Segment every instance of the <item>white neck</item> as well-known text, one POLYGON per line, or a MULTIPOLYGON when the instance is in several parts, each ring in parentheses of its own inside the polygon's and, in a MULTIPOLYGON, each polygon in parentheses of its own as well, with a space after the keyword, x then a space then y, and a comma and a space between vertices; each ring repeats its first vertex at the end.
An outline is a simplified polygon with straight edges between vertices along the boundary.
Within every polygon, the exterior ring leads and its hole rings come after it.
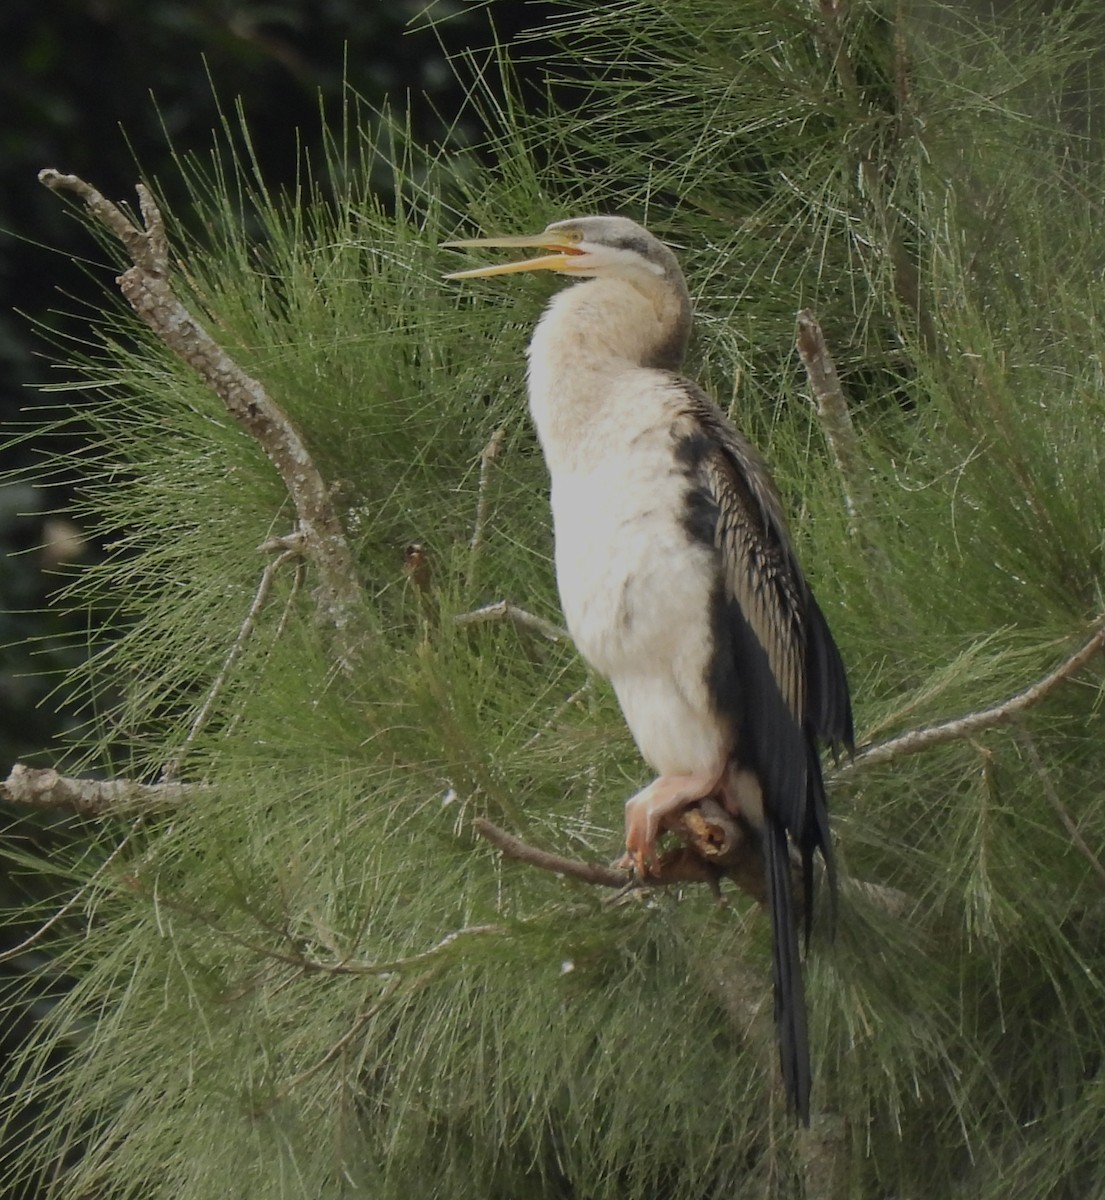
POLYGON ((647 369, 677 370, 683 360, 689 328, 691 310, 685 288, 675 286, 665 277, 632 283, 622 279, 605 277, 582 281, 554 295, 534 332, 528 349, 530 410, 551 470, 555 470, 558 451, 586 435, 615 379, 629 371, 647 369))

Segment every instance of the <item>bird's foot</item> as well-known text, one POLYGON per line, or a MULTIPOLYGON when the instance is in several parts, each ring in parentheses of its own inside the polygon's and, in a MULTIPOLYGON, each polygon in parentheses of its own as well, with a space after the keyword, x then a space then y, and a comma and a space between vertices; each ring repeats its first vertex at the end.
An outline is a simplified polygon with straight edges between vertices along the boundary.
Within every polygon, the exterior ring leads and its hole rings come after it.
POLYGON ((634 870, 639 878, 647 879, 659 862, 655 844, 666 818, 683 808, 712 794, 717 790, 721 772, 715 771, 681 775, 669 775, 661 776, 626 802, 626 853, 618 862, 619 867, 634 870))

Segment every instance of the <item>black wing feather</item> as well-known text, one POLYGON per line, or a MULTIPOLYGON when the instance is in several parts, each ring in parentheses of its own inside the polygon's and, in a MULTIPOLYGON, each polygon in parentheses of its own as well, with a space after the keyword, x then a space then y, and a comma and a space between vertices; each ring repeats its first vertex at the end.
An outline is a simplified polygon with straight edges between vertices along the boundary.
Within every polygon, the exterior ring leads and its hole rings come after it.
POLYGON ((800 952, 794 920, 789 847, 785 829, 777 822, 769 822, 764 832, 764 847, 770 914, 772 926, 774 1009, 782 1072, 789 1100, 796 1114, 803 1123, 808 1125, 811 1084, 811 1072, 800 952))
POLYGON ((733 721, 737 763, 755 773, 764 795, 764 847, 772 930, 775 1009, 783 1076, 791 1104, 802 1121, 809 1121, 810 1068, 805 1003, 790 874, 790 844, 799 849, 804 885, 804 927, 808 938, 813 913, 814 853, 822 853, 834 908, 836 880, 818 740, 851 749, 853 733, 850 699, 842 660, 824 617, 796 560, 777 492, 764 461, 702 390, 679 379, 681 414, 673 429, 690 484, 689 503, 698 536, 711 541, 719 557, 719 578, 712 629, 717 650, 708 683, 718 707, 733 721))

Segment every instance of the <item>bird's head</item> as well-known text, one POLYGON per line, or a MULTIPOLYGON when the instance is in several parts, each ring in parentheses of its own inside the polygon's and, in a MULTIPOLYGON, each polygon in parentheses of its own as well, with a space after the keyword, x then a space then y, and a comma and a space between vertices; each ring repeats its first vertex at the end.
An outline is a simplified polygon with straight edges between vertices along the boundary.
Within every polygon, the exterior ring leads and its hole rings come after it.
POLYGON ((463 279, 533 271, 549 270, 565 276, 611 278, 646 287, 664 279, 681 286, 682 277, 676 258, 667 247, 640 225, 626 218, 615 216, 590 216, 554 222, 537 235, 505 236, 445 242, 444 246, 456 248, 537 248, 548 252, 533 258, 470 269, 445 275, 446 279, 463 279))

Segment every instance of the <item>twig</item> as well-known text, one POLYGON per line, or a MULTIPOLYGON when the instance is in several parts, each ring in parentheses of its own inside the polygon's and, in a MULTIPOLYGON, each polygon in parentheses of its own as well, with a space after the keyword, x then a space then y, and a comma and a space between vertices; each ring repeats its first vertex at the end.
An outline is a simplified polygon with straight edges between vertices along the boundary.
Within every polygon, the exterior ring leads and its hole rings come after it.
POLYGON ((295 508, 304 550, 319 572, 318 604, 321 613, 338 634, 343 664, 352 664, 353 648, 349 633, 352 617, 365 603, 351 553, 326 484, 292 422, 259 382, 246 374, 185 307, 171 288, 168 245, 161 214, 144 184, 137 185, 143 229, 132 222, 123 211, 79 177, 47 169, 39 172, 39 181, 53 190, 71 192, 83 200, 93 216, 120 239, 133 265, 116 279, 123 293, 138 316, 218 395, 228 411, 258 443, 281 477, 295 508))
POLYGON ((624 869, 580 861, 551 853, 532 846, 483 818, 476 818, 471 822, 474 831, 501 851, 506 857, 590 884, 620 889, 632 885, 634 878, 632 872, 624 869))
POLYGON ((852 761, 837 768, 836 774, 843 774, 858 768, 879 765, 930 749, 935 746, 970 737, 981 731, 1009 721, 1015 716, 1040 702, 1061 683, 1071 677, 1105 647, 1105 620, 1100 620, 1087 641, 1067 659, 1041 679, 997 705, 934 725, 916 729, 861 750, 852 761))
POLYGON ((523 750, 527 750, 533 747, 560 719, 570 708, 577 704, 582 697, 589 691, 592 685, 592 678, 588 677, 583 684, 566 698, 530 737, 523 746, 523 750))
POLYGON ((34 768, 17 762, 12 768, 7 780, 0 784, 0 800, 37 809, 68 808, 83 816, 116 818, 138 815, 149 815, 178 808, 206 785, 171 781, 146 784, 127 779, 95 780, 64 776, 52 768, 34 768))
POLYGON ((306 969, 334 974, 367 975, 390 975, 434 961, 458 941, 488 935, 504 936, 509 932, 507 926, 496 924, 486 924, 474 926, 467 926, 449 933, 427 950, 401 958, 388 961, 370 962, 348 959, 329 961, 304 957, 303 965, 306 969))
POLYGON ((475 586, 476 572, 479 555, 484 541, 485 532, 490 513, 490 481, 492 468, 507 434, 507 426, 501 426, 494 433, 481 452, 477 505, 474 528, 469 547, 470 551, 466 583, 469 594, 475 586))
POLYGON ((165 765, 159 777, 162 784, 178 779, 183 760, 207 723, 232 669, 238 660, 256 625, 257 620, 269 596, 276 573, 282 565, 299 556, 296 550, 287 549, 266 564, 252 602, 235 638, 192 723, 186 736, 174 756, 165 765))
MULTIPOLYGON (((258 943, 251 937, 221 924, 221 914, 217 916, 192 903, 158 892, 157 903, 163 908, 204 926, 223 939, 264 959, 294 967, 303 972, 336 975, 389 976, 437 961, 458 941, 486 935, 507 936, 510 932, 509 926, 499 924, 465 926, 446 935, 426 950, 392 960, 368 961, 340 955, 331 947, 336 956, 328 959, 315 957, 303 948, 311 939, 296 936, 289 928, 262 924, 263 930, 287 942, 291 948, 283 949, 258 943)), ((140 875, 136 874, 128 880, 134 891, 145 886, 140 875)))
POLYGON ((856 536, 863 532, 873 510, 873 500, 869 483, 866 463, 834 362, 826 344, 823 332, 812 311, 803 308, 797 315, 796 349, 805 369, 823 432, 834 462, 840 475, 845 506, 852 535, 856 536))
POLYGON ((569 635, 566 630, 505 600, 501 600, 475 610, 454 616, 455 625, 466 627, 503 621, 508 621, 520 629, 540 636, 552 641, 557 642, 567 639, 569 635))
POLYGON ((284 607, 272 636, 270 645, 274 645, 280 641, 287 627, 297 597, 302 587, 305 570, 305 565, 301 557, 295 560, 295 569, 284 607))
POLYGON ((1105 883, 1105 866, 1086 841, 1069 811, 1059 795, 1045 767, 1034 740, 1025 728, 1018 726, 1015 730, 1015 734, 1024 749, 1043 788, 1044 794, 1073 843, 1093 869, 1101 882, 1105 883))

